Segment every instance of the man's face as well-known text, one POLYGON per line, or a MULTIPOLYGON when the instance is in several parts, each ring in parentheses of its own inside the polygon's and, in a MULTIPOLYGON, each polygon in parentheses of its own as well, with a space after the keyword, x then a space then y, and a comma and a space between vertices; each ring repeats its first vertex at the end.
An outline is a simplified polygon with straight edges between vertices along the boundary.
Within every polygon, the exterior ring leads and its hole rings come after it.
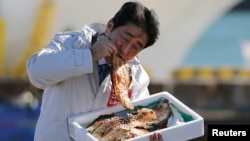
POLYGON ((118 27, 112 30, 111 30, 113 26, 108 26, 107 33, 107 34, 111 40, 116 46, 118 51, 118 53, 123 59, 128 60, 132 59, 134 57, 142 50, 143 50, 148 40, 147 34, 144 32, 143 32, 141 28, 133 24, 130 23, 123 26, 118 27))

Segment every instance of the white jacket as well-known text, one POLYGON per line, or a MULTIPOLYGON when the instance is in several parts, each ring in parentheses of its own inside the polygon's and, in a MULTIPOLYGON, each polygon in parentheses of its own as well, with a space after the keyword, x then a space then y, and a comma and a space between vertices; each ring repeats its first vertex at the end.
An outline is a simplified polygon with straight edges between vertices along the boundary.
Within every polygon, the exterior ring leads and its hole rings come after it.
MULTIPOLYGON (((108 75, 101 85, 98 84, 99 79, 98 74, 97 63, 92 61, 92 58, 90 50, 92 36, 97 32, 99 33, 104 31, 106 25, 98 24, 85 25, 80 32, 66 32, 58 33, 48 45, 32 55, 27 62, 27 70, 30 81, 36 87, 44 90, 40 116, 37 123, 35 134, 35 141, 69 141, 71 140, 69 136, 67 122, 68 118, 78 114, 86 113, 98 109, 109 107, 117 104, 118 102, 116 98, 111 94, 110 89, 111 86, 110 75, 108 75)), ((136 57, 128 62, 131 68, 132 74, 132 83, 130 88, 131 100, 137 99, 141 97, 145 97, 149 95, 148 89, 149 79, 147 74, 140 64, 136 57)))

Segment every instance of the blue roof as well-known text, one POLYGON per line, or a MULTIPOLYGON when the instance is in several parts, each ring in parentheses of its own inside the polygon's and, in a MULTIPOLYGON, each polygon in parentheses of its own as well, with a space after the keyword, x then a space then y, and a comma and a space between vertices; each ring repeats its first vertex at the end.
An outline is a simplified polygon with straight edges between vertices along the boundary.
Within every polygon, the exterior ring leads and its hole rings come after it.
POLYGON ((210 26, 207 30, 195 44, 190 49, 186 55, 183 59, 181 63, 182 66, 192 66, 197 67, 210 66, 214 67, 227 66, 233 66, 231 67, 240 66, 245 66, 245 62, 242 53, 241 48, 241 44, 246 40, 250 41, 250 11, 233 11, 226 14, 210 26))

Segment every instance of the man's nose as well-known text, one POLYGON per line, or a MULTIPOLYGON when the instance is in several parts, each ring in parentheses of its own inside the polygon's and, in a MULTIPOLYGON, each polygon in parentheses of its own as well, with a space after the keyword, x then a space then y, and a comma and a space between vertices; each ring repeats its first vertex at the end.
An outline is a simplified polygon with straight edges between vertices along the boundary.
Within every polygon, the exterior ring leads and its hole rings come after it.
POLYGON ((123 46, 122 47, 122 53, 126 55, 129 51, 131 47, 131 45, 125 45, 123 46))

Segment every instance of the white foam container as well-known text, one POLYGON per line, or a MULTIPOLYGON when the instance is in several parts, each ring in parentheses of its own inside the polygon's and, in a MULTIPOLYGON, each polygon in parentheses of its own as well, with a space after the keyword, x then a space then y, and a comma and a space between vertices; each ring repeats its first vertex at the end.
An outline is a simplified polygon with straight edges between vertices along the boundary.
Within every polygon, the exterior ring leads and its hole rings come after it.
MULTIPOLYGON (((177 124, 160 130, 158 131, 161 132, 164 141, 184 141, 200 137, 204 135, 204 119, 198 114, 180 101, 171 94, 167 92, 164 91, 159 93, 153 94, 146 98, 141 99, 133 102, 134 105, 136 106, 140 105, 145 106, 150 103, 155 101, 162 97, 167 98, 171 104, 172 104, 178 109, 180 113, 184 113, 190 116, 192 116, 192 120, 185 122, 181 124, 177 124)), ((93 136, 87 132, 86 128, 88 124, 89 124, 95 119, 101 115, 115 113, 124 110, 124 108, 120 105, 116 105, 118 106, 111 107, 111 108, 98 110, 85 114, 74 116, 68 119, 69 128, 70 136, 76 141, 99 141, 93 136)), ((140 136, 128 140, 131 141, 145 141, 149 139, 149 137, 153 132, 140 136)))

